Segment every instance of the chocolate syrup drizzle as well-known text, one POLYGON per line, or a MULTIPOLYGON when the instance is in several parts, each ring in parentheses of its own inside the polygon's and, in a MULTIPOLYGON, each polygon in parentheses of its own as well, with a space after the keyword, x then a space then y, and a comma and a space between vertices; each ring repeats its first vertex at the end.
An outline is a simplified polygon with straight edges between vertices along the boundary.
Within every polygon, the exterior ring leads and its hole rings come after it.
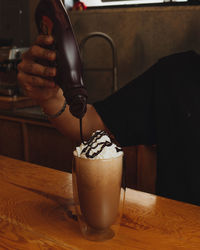
MULTIPOLYGON (((105 135, 107 135, 108 136, 106 132, 105 131, 101 131, 99 130, 94 133, 90 139, 86 142, 83 141, 82 128, 82 122, 80 119, 80 134, 82 142, 86 147, 81 151, 81 155, 83 153, 85 153, 86 157, 89 158, 93 158, 100 154, 103 151, 104 147, 108 147, 112 146, 113 143, 109 141, 101 142, 97 143, 95 146, 92 146, 94 143, 98 141, 98 139, 99 139, 105 135), (100 149, 92 154, 91 153, 91 152, 92 149, 96 149, 99 145, 100 147, 100 149)), ((118 152, 123 150, 122 149, 118 147, 116 147, 116 151, 118 152)))
POLYGON ((82 118, 79 119, 80 125, 80 134, 81 142, 84 143, 82 129, 82 118))

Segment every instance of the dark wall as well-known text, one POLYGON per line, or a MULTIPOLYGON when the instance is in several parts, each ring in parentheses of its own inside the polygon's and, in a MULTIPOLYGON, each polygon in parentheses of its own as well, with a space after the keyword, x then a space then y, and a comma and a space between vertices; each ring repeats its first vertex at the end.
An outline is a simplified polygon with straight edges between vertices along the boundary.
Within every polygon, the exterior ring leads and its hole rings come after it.
POLYGON ((26 46, 30 43, 30 39, 29 18, 29 1, 27 0, 0 0, 0 39, 12 39, 13 41, 12 45, 19 46, 26 46))
MULTIPOLYGON (((194 50, 200 53, 200 5, 195 6, 175 6, 139 7, 104 9, 95 9, 81 12, 73 11, 70 14, 76 35, 80 41, 91 32, 98 31, 108 34, 114 41, 117 50, 118 82, 120 87, 143 72, 160 58, 174 53, 189 50, 194 50)), ((105 67, 111 65, 110 62, 111 55, 109 50, 109 46, 105 46, 105 42, 101 42, 99 38, 97 42, 91 40, 85 55, 85 64, 89 67, 105 67)), ((98 99, 100 95, 105 96, 110 93, 112 82, 111 75, 107 72, 92 72, 88 72, 86 77, 92 99, 98 99), (98 89, 98 93, 94 92, 93 89, 98 89), (103 95, 99 94, 100 90, 103 95)))

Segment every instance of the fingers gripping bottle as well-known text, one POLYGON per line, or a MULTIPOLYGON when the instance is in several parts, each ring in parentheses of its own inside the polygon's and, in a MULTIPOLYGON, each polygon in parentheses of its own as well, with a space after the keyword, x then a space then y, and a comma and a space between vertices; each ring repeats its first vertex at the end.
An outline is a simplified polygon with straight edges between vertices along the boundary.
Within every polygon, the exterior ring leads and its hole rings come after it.
POLYGON ((80 56, 79 49, 73 30, 68 14, 63 4, 62 0, 40 0, 35 12, 35 19, 38 30, 40 34, 45 34, 52 35, 54 39, 54 44, 47 48, 56 50, 57 55, 56 59, 56 63, 57 73, 55 79, 55 83, 59 85, 63 91, 64 96, 66 100, 69 105, 72 115, 80 119, 83 117, 86 111, 87 97, 87 92, 84 86, 82 76, 82 66, 80 56))

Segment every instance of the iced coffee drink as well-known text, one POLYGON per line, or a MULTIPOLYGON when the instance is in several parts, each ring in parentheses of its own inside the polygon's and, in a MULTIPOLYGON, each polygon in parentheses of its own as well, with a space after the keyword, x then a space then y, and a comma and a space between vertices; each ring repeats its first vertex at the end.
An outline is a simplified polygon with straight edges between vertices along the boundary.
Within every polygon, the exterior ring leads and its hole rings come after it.
POLYGON ((90 229, 96 231, 96 232, 105 231, 111 227, 116 220, 119 214, 119 208, 121 188, 123 159, 123 151, 113 143, 111 141, 107 134, 103 131, 96 131, 92 136, 90 140, 81 144, 74 152, 74 174, 76 178, 76 187, 77 198, 79 202, 79 207, 82 218, 90 229))

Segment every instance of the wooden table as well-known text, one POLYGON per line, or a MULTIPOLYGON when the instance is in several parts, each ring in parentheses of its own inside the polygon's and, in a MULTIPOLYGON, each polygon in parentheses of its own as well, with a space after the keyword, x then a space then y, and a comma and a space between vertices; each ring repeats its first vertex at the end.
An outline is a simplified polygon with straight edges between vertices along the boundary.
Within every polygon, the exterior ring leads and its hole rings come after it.
POLYGON ((118 250, 139 249, 146 250, 150 249, 157 250, 200 249, 200 207, 163 198, 153 195, 133 190, 127 189, 125 207, 120 229, 119 234, 112 239, 104 242, 93 242, 85 240, 80 233, 78 224, 70 214, 73 209, 71 174, 62 172, 6 157, 0 155, 0 249, 15 249, 19 250, 38 249, 79 249, 96 250, 101 249, 118 250))

